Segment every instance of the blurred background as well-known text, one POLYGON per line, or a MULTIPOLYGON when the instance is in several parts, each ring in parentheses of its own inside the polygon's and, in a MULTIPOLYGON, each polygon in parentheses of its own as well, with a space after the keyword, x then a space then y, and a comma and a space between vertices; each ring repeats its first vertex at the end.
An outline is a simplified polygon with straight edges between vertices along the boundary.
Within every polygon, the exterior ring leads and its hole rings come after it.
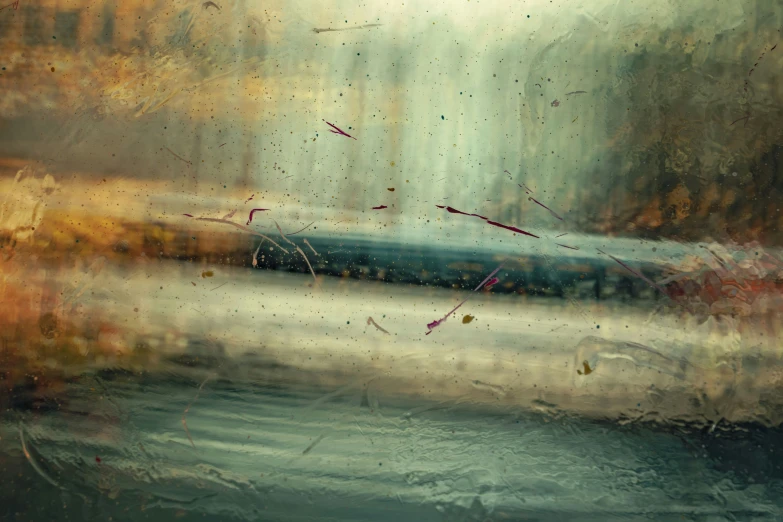
POLYGON ((401 3, 196 1, 20 0, 0 6, 0 341, 1 518, 11 520, 196 520, 776 520, 782 517, 779 425, 783 419, 783 356, 779 342, 783 299, 782 170, 781 2, 760 0, 671 2, 454 0, 401 3))

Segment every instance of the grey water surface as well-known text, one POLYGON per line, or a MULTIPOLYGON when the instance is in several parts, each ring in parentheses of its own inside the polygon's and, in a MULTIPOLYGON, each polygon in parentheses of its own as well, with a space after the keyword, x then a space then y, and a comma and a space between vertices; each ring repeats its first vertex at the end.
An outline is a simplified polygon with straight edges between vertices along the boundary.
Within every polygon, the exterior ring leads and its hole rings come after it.
POLYGON ((382 398, 360 390, 326 390, 304 385, 292 390, 216 381, 197 382, 177 375, 160 376, 105 373, 70 386, 68 403, 51 412, 5 414, 0 427, 0 454, 5 480, 0 513, 4 520, 425 520, 440 521, 533 520, 544 521, 655 520, 668 521, 779 520, 783 513, 783 478, 777 456, 783 447, 781 432, 751 426, 692 431, 686 426, 655 427, 582 420, 554 413, 494 410, 451 402, 414 404, 382 398), (190 404, 186 418, 192 445, 182 425, 183 411, 190 404), (24 457, 20 439, 24 440, 30 458, 24 457))

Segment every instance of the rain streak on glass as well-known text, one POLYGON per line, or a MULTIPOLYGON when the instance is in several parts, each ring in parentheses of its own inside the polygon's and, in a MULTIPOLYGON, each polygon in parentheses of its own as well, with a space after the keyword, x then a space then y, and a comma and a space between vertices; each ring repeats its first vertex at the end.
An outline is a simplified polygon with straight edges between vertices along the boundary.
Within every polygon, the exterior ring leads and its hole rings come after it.
POLYGON ((0 6, 0 372, 0 520, 390 520, 443 521, 782 520, 778 456, 783 450, 783 316, 783 93, 781 89, 783 3, 767 0, 516 2, 510 0, 389 2, 202 0, 10 0, 0 6))

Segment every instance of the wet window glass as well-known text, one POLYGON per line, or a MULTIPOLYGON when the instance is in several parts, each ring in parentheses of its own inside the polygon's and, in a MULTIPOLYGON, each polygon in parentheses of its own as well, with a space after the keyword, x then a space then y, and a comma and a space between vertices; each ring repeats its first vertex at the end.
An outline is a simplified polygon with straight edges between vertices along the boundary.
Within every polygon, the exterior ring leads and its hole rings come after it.
POLYGON ((431 521, 781 520, 783 393, 780 340, 783 305, 783 144, 780 31, 783 5, 767 0, 524 2, 480 0, 397 2, 198 0, 9 0, 0 6, 0 468, 0 520, 412 520, 431 521))

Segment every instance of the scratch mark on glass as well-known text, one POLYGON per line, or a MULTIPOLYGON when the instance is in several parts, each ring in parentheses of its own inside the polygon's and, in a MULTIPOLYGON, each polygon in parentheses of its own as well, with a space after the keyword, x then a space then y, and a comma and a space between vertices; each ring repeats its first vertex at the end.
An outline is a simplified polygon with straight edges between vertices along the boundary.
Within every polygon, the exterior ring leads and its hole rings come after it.
POLYGON ((310 249, 314 254, 314 255, 318 256, 319 255, 312 246, 306 238, 302 240, 304 241, 304 242, 310 249))
POLYGON ((313 28, 313 32, 317 34, 324 32, 332 32, 345 31, 376 27, 383 25, 381 24, 364 24, 362 25, 344 28, 313 28))
POLYGON ((293 233, 289 233, 288 236, 291 236, 299 233, 305 230, 314 224, 314 222, 311 222, 311 223, 307 225, 303 228, 293 233))
POLYGON ((555 212, 551 209, 545 205, 536 200, 535 198, 530 197, 528 198, 531 202, 532 201, 550 212, 553 216, 559 220, 563 221, 563 218, 561 217, 555 212))
POLYGON ((22 423, 20 421, 19 428, 19 435, 23 453, 28 461, 36 472, 49 483, 58 488, 60 488, 59 484, 49 477, 43 470, 39 465, 33 458, 28 450, 27 446, 25 442, 22 423))
POLYGON ((610 257, 624 268, 644 281, 657 290, 663 295, 686 309, 692 313, 690 307, 673 299, 663 287, 646 277, 642 273, 635 270, 617 258, 598 249, 597 249, 599 253, 601 253, 610 257))
POLYGON ((325 436, 326 435, 322 434, 314 440, 302 453, 302 455, 306 455, 319 443, 324 439, 325 436))
MULTIPOLYGON (((433 330, 435 328, 444 322, 470 298, 470 295, 456 306, 441 319, 432 322, 427 324, 428 332, 424 335, 429 335, 433 330)), ((479 290, 489 281, 494 277, 496 273, 502 269, 503 265, 500 265, 491 273, 474 289, 474 293, 479 290)))
POLYGON ((0 7, 0 12, 8 7, 13 7, 13 10, 18 10, 19 0, 16 0, 16 1, 10 4, 0 7))
POLYGON ((182 161, 188 165, 189 168, 192 164, 191 162, 185 159, 174 152, 169 148, 165 147, 168 152, 178 159, 182 161))
POLYGON ((749 121, 750 116, 748 113, 746 116, 739 118, 731 123, 730 126, 732 126, 736 123, 740 121, 745 120, 745 122, 744 126, 746 126, 748 121, 749 121))
POLYGON ((316 285, 318 284, 317 278, 310 262, 303 250, 297 245, 288 239, 277 222, 273 220, 281 236, 286 242, 295 247, 297 251, 304 259, 308 267, 316 285))
POLYGON ((255 269, 258 265, 257 256, 263 243, 263 239, 259 244, 257 249, 253 255, 252 260, 252 265, 255 269))
POLYGON ((356 140, 356 138, 348 134, 329 122, 328 123, 326 120, 322 120, 325 122, 335 130, 330 129, 330 132, 348 137, 353 139, 356 140))
POLYGON ((187 425, 186 416, 190 409, 192 405, 198 398, 203 387, 209 379, 209 375, 200 385, 194 398, 187 406, 184 411, 181 420, 184 429, 188 439, 195 450, 196 448, 192 438, 187 425))
POLYGON ((288 251, 277 243, 267 236, 247 227, 237 223, 223 219, 213 218, 199 217, 195 217, 189 214, 182 214, 188 217, 201 221, 221 223, 227 224, 239 229, 268 240, 284 252, 288 254, 288 251))
POLYGON ((372 317, 368 317, 367 321, 367 325, 372 325, 377 329, 388 335, 390 335, 390 333, 386 330, 376 323, 372 317))

